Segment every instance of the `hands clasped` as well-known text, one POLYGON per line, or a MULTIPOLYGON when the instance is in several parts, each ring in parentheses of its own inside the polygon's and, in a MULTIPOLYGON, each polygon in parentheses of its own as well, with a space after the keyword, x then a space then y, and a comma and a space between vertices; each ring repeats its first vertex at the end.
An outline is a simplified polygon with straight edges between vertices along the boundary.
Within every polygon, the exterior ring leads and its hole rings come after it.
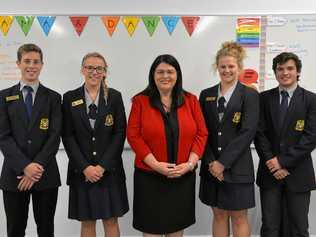
POLYGON ((273 158, 269 160, 265 163, 269 170, 277 180, 279 180, 283 179, 290 174, 287 169, 281 167, 281 166, 277 158, 278 157, 273 157, 273 158))
POLYGON ((223 165, 218 161, 216 160, 210 163, 209 164, 209 169, 208 169, 211 174, 220 181, 223 181, 224 180, 224 176, 223 173, 225 168, 224 165, 223 165))
POLYGON ((44 172, 44 170, 43 166, 37 163, 33 162, 29 164, 23 169, 24 174, 20 176, 17 176, 17 179, 19 179, 18 187, 17 187, 19 191, 26 191, 31 189, 34 184, 40 180, 44 172))
POLYGON ((188 172, 191 171, 191 167, 189 163, 188 162, 179 164, 179 165, 174 164, 165 162, 157 162, 156 167, 153 169, 157 172, 169 178, 178 178, 182 176, 188 172))

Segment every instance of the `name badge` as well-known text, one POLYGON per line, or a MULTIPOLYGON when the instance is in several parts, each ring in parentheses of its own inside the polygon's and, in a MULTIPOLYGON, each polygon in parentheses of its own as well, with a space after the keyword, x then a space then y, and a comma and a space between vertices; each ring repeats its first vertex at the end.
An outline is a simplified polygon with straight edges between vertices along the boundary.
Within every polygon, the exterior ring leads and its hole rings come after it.
POLYGON ((49 126, 49 119, 47 118, 42 118, 40 121, 40 129, 43 130, 47 130, 49 126))
POLYGON ((216 97, 206 97, 206 99, 204 100, 209 101, 215 101, 216 99, 216 97))
POLYGON ((295 128, 296 131, 303 131, 304 129, 305 121, 303 120, 297 120, 295 128))
POLYGON ((80 105, 84 103, 83 99, 80 99, 72 102, 72 107, 74 107, 80 105))
POLYGON ((105 126, 112 126, 114 124, 114 120, 112 114, 108 114, 105 119, 105 126))
POLYGON ((10 96, 6 97, 6 102, 18 100, 19 99, 19 95, 12 95, 14 96, 10 96))
POLYGON ((241 119, 241 112, 235 112, 232 120, 233 123, 239 123, 241 119))

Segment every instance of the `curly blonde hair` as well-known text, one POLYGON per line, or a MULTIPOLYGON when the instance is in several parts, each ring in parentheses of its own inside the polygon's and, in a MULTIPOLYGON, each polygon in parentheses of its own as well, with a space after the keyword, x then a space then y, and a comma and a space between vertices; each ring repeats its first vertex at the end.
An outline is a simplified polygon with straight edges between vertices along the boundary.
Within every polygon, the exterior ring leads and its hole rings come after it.
POLYGON ((215 70, 217 69, 219 61, 220 58, 224 56, 230 56, 235 58, 240 69, 243 69, 243 61, 246 57, 246 52, 244 48, 239 44, 235 42, 231 41, 227 41, 223 43, 222 43, 221 47, 217 52, 215 61, 214 66, 213 64, 215 70))

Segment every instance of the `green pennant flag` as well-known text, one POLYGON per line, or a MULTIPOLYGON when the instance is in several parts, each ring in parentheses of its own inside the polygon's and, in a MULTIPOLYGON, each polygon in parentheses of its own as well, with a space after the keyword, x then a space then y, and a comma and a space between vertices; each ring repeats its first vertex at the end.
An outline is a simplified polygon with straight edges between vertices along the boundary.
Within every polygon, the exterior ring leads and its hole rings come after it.
POLYGON ((21 16, 17 16, 15 17, 17 21, 25 35, 26 37, 28 33, 29 32, 32 25, 34 21, 35 16, 25 16, 27 17, 21 16))
POLYGON ((142 19, 147 30, 150 36, 152 36, 157 27, 160 20, 160 17, 158 16, 143 16, 142 19))

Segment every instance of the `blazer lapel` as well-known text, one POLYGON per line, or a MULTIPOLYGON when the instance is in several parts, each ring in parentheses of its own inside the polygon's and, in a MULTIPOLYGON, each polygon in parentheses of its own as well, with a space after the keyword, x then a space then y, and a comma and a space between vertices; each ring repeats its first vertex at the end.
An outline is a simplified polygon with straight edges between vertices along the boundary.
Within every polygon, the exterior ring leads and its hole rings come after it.
POLYGON ((20 90, 20 84, 18 84, 13 88, 12 93, 12 95, 19 95, 19 99, 14 103, 14 107, 17 115, 20 119, 23 124, 24 124, 25 128, 29 127, 28 126, 28 117, 25 104, 24 101, 23 95, 21 91, 20 90))
POLYGON ((223 123, 227 118, 231 118, 232 117, 231 115, 233 111, 234 113, 235 104, 238 103, 239 103, 241 96, 242 98, 243 89, 242 91, 242 86, 238 81, 236 87, 233 92, 233 93, 226 106, 226 109, 221 122, 223 123))
MULTIPOLYGON (((273 127, 277 129, 281 129, 279 127, 279 115, 280 99, 279 90, 277 86, 276 88, 272 90, 272 93, 270 99, 270 110, 271 114, 270 115, 272 119, 273 127)), ((279 133, 281 132, 280 130, 279 133)))
POLYGON ((97 117, 94 128, 96 130, 100 125, 101 124, 105 122, 105 117, 107 110, 108 107, 106 105, 103 90, 101 86, 99 95, 98 110, 97 117))
POLYGON ((214 121, 218 124, 217 125, 219 124, 219 120, 217 108, 218 91, 219 83, 217 86, 213 87, 213 90, 211 91, 210 92, 205 99, 206 101, 208 97, 213 99, 205 103, 208 105, 209 105, 210 110, 211 110, 210 114, 213 115, 214 115, 215 120, 211 120, 209 120, 213 122, 214 121))
POLYGON ((83 123, 89 131, 93 131, 92 130, 87 113, 86 106, 85 95, 84 90, 84 86, 82 86, 79 91, 78 96, 76 99, 77 100, 81 99, 85 102, 77 106, 79 108, 77 108, 81 119, 83 123))
POLYGON ((42 106, 47 105, 48 100, 47 97, 46 89, 40 84, 39 85, 39 86, 35 96, 35 99, 34 104, 32 108, 32 113, 28 128, 32 128, 37 118, 40 114, 40 113, 42 106))
POLYGON ((282 134, 286 131, 288 131, 288 128, 290 124, 291 120, 291 119, 295 117, 294 115, 297 110, 297 106, 299 106, 297 102, 298 102, 298 98, 301 96, 302 92, 301 88, 298 86, 294 92, 294 93, 290 101, 289 107, 288 108, 287 113, 285 117, 284 123, 282 127, 282 134))

